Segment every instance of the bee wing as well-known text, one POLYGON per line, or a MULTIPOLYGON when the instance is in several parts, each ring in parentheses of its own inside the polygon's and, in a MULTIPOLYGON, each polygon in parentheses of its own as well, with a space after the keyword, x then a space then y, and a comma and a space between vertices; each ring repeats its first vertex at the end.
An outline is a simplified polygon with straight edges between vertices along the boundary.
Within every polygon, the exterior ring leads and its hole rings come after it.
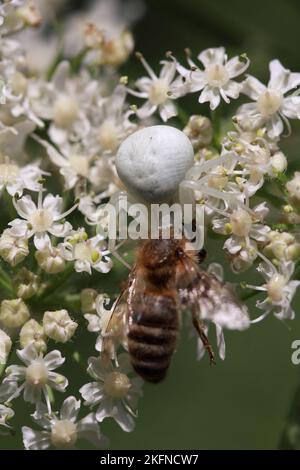
POLYGON ((230 286, 221 282, 212 274, 210 274, 200 268, 196 262, 186 254, 182 259, 182 263, 177 270, 177 286, 179 293, 180 303, 184 306, 191 309, 194 315, 197 315, 200 320, 206 320, 211 321, 223 328, 242 330, 248 327, 250 324, 247 307, 238 300, 230 286))
POLYGON ((125 287, 116 300, 110 311, 109 316, 106 320, 105 325, 103 325, 102 334, 102 339, 100 348, 100 352, 112 358, 115 358, 115 347, 117 342, 125 342, 128 328, 128 323, 130 320, 132 314, 131 301, 136 289, 136 266, 134 266, 130 273, 125 287))

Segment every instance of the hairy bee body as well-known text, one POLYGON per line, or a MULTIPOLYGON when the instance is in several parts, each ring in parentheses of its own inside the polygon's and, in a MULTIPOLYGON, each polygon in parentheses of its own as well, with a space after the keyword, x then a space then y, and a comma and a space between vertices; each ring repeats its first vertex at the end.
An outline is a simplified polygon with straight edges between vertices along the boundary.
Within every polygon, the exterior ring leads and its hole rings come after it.
POLYGON ((164 378, 170 364, 171 358, 175 349, 179 330, 179 319, 178 308, 175 300, 176 296, 171 292, 160 293, 148 291, 146 295, 140 296, 133 300, 132 306, 133 312, 131 322, 128 331, 128 349, 131 359, 132 364, 137 373, 145 380, 151 382, 159 382, 164 378))
POLYGON ((168 240, 150 240, 140 246, 137 259, 140 277, 143 281, 142 286, 136 292, 132 299, 131 307, 132 313, 128 333, 128 349, 133 367, 139 375, 149 382, 158 382, 164 379, 170 364, 171 359, 175 349, 180 327, 177 294, 174 282, 174 266, 169 258, 174 252, 173 243, 168 240), (167 253, 167 259, 163 258, 167 253))

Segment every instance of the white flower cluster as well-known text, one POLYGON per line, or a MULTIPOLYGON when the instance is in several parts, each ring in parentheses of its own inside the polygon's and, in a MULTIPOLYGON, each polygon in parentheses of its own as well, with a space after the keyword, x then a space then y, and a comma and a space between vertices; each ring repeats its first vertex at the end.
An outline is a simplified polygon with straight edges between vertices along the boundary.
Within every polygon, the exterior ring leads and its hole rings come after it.
MULTIPOLYGON (((134 375, 126 349, 126 333, 122 325, 116 323, 110 357, 103 353, 103 341, 112 311, 108 297, 86 286, 101 286, 101 279, 113 269, 112 256, 122 261, 119 245, 111 244, 98 227, 99 213, 106 202, 116 200, 123 187, 115 167, 116 154, 122 142, 136 130, 173 118, 174 126, 181 127, 194 148, 194 163, 177 190, 179 203, 204 206, 207 237, 213 231, 217 237, 225 237, 224 250, 248 297, 261 295, 256 305, 263 313, 251 322, 257 322, 272 312, 278 319, 293 319, 292 299, 298 286, 300 209, 300 172, 287 176, 288 160, 280 148, 280 139, 291 132, 290 120, 300 119, 300 73, 291 73, 277 60, 270 61, 270 81, 266 86, 251 76, 243 76, 251 63, 245 54, 228 59, 224 47, 204 50, 195 61, 187 50, 187 64, 183 65, 169 52, 157 75, 140 52, 136 54, 147 74, 130 84, 128 77, 119 77, 118 68, 128 57, 133 48, 133 39, 119 17, 113 35, 107 35, 102 26, 85 17, 82 26, 81 43, 72 51, 70 38, 66 34, 65 57, 59 49, 54 63, 40 73, 32 66, 22 46, 26 33, 51 17, 42 18, 35 2, 30 0, 6 0, 0 4, 0 76, 1 80, 0 129, 0 373, 0 427, 10 433, 10 420, 16 419, 12 406, 15 399, 23 399, 33 406, 32 420, 43 430, 22 426, 25 449, 74 448, 82 436, 98 447, 107 443, 98 426, 106 418, 113 418, 124 431, 132 432, 143 381, 134 375), (94 380, 80 387, 83 404, 92 410, 79 420, 80 402, 72 395, 65 399, 59 412, 55 411, 56 392, 65 392, 72 377, 67 378, 55 370, 66 362, 61 352, 67 342, 72 343, 78 367, 83 367, 94 380), (97 332, 96 346, 97 356, 88 358, 87 365, 81 363, 84 353, 75 339, 78 332, 97 332), (183 117, 179 103, 187 94, 200 94, 194 108, 208 114, 183 117), (220 125, 219 109, 242 96, 249 97, 253 102, 240 105, 230 117, 224 113, 225 126, 220 125), (262 278, 260 286, 249 285, 240 275, 251 268, 256 268, 262 278)), ((218 331, 218 342, 221 358, 225 353, 223 333, 218 331)), ((74 17, 71 29, 79 35, 74 17)), ((231 329, 239 329, 232 322, 231 329)))

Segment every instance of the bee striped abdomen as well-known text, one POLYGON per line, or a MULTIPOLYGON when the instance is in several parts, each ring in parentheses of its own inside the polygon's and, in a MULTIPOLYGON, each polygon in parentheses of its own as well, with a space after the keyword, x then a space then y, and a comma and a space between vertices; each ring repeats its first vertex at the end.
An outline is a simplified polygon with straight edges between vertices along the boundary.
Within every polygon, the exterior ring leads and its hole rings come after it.
POLYGON ((147 293, 147 296, 138 296, 132 306, 133 310, 132 321, 129 327, 128 336, 128 347, 132 364, 137 373, 147 381, 152 382, 159 382, 164 378, 169 367, 172 355, 175 350, 179 327, 179 321, 178 310, 174 295, 160 295, 147 293))

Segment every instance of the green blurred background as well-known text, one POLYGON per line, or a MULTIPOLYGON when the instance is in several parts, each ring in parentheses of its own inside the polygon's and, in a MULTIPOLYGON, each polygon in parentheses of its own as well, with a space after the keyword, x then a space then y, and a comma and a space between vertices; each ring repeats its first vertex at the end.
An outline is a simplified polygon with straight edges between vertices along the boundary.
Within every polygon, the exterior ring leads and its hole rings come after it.
MULTIPOLYGON (((168 378, 161 384, 155 386, 145 385, 143 398, 140 403, 135 432, 127 434, 120 430, 117 425, 108 420, 102 427, 106 435, 111 437, 111 449, 273 449, 277 447, 281 431, 300 377, 300 367, 291 363, 291 343, 296 339, 300 339, 300 294, 294 301, 296 319, 287 326, 271 317, 243 332, 226 332, 227 353, 225 363, 219 360, 216 367, 210 367, 207 357, 197 363, 195 339, 189 339, 187 326, 183 328, 179 347, 172 364, 168 378)), ((136 46, 155 67, 164 56, 164 51, 171 50, 179 58, 184 58, 183 49, 189 46, 196 54, 205 48, 225 45, 230 55, 246 52, 252 61, 249 72, 264 80, 268 80, 268 62, 276 57, 287 67, 300 72, 300 2, 296 0, 250 0, 147 0, 145 16, 134 28, 136 46)), ((293 125, 293 135, 283 147, 292 161, 292 169, 300 168, 300 126, 293 125)), ((115 279, 99 275, 97 288, 114 293, 125 273, 121 268, 115 275, 115 279)), ((222 253, 222 243, 212 239, 208 244, 208 262, 219 261, 227 265, 222 253)), ((77 363, 70 363, 60 369, 76 379, 79 385, 89 380, 77 363)), ((132 58, 125 72, 133 78, 143 73, 139 62, 132 58)), ((87 357, 94 353, 90 334, 79 337, 87 357)), ((187 103, 188 112, 202 112, 194 96, 187 103)), ((16 448, 16 437, 3 438, 1 448, 16 448)), ((29 410, 24 402, 18 401, 17 412, 24 413, 24 424, 30 422, 25 417, 29 410)), ((249 304, 252 316, 258 315, 253 302, 249 304)), ((228 278, 239 282, 243 277, 229 275, 228 278)), ((84 281, 88 286, 89 278, 84 276, 84 281)), ((253 282, 260 282, 255 274, 253 282)), ((81 3, 72 1, 72 7, 81 3)))

